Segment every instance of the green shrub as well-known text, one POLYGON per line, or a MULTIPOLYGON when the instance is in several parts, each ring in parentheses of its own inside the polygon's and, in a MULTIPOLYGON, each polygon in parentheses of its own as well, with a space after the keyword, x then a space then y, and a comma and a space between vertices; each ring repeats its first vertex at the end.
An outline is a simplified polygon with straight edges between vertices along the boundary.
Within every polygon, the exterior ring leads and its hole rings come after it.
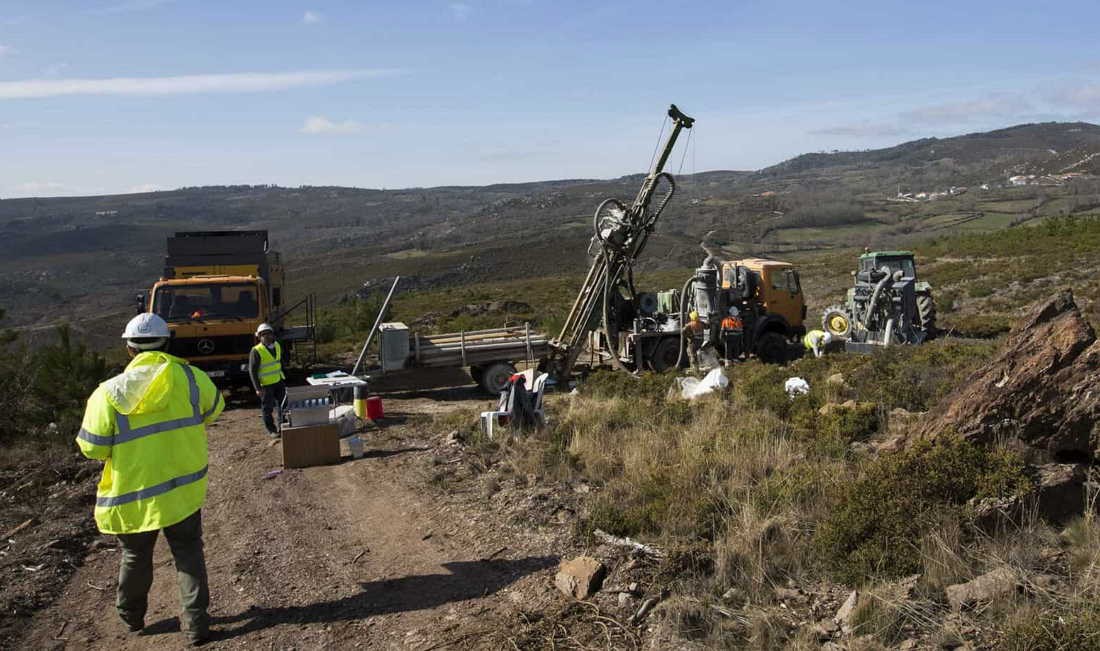
POLYGON ((674 373, 658 373, 644 372, 637 376, 613 370, 601 369, 590 373, 579 386, 580 395, 604 399, 619 398, 644 402, 656 409, 664 405, 674 377, 674 373))
POLYGON ((903 408, 912 411, 926 411, 954 387, 958 378, 990 357, 993 350, 991 345, 984 343, 954 342, 944 340, 920 346, 897 346, 878 351, 865 358, 867 363, 851 371, 849 381, 855 390, 857 399, 877 403, 888 409, 903 408))
POLYGON ((878 406, 874 403, 858 402, 851 406, 837 405, 820 417, 818 425, 820 433, 827 439, 845 444, 870 438, 879 428, 878 406))
POLYGON ((956 331, 963 336, 983 338, 992 338, 1009 332, 1011 328, 1009 316, 1001 314, 968 314, 956 316, 941 324, 943 328, 956 331))
POLYGON ((896 577, 916 572, 920 569, 919 542, 922 535, 934 524, 944 518, 961 517, 965 503, 974 497, 1003 496, 1024 492, 1030 486, 1018 457, 1006 451, 990 451, 960 440, 949 439, 936 443, 922 442, 905 451, 877 458, 867 465, 860 479, 846 486, 838 496, 837 506, 817 530, 815 543, 832 575, 839 580, 854 584, 876 577, 896 577))
POLYGON ((8 443, 20 438, 35 437, 50 443, 70 443, 79 428, 87 398, 101 381, 110 375, 108 364, 102 356, 88 350, 84 343, 75 340, 68 326, 60 326, 55 333, 57 341, 32 350, 16 345, 12 338, 0 344, 0 443, 8 443))

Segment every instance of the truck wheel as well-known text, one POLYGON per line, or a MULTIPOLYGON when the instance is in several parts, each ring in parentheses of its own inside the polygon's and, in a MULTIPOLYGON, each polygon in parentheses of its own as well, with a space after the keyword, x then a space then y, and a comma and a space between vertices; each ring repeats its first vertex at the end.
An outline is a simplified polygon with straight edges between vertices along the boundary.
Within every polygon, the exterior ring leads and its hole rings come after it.
POLYGON ((671 368, 675 368, 679 357, 680 349, 680 337, 665 337, 658 342, 652 353, 646 361, 650 369, 659 373, 671 368))
POLYGON ((787 339, 781 334, 777 332, 765 332, 758 341, 755 348, 757 357, 762 361, 766 363, 782 363, 787 361, 789 345, 787 339))
POLYGON ((508 362, 494 362, 485 367, 479 384, 485 391, 491 394, 496 395, 503 391, 507 388, 509 380, 516 372, 515 366, 508 362))
POLYGON ((469 366, 469 374, 472 379, 479 385, 481 384, 484 374, 484 368, 480 366, 469 366))
POLYGON ((918 316, 918 325, 926 334, 926 339, 931 339, 937 334, 936 325, 936 309, 933 297, 930 293, 921 293, 916 296, 918 316))

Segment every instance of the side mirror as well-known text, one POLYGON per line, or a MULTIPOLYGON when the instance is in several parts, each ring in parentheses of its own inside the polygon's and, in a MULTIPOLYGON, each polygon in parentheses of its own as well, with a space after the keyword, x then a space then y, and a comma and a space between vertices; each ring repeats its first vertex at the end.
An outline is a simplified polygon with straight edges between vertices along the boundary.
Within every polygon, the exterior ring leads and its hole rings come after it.
POLYGON ((146 304, 147 296, 143 291, 135 296, 136 304, 136 313, 140 314, 146 311, 146 304))

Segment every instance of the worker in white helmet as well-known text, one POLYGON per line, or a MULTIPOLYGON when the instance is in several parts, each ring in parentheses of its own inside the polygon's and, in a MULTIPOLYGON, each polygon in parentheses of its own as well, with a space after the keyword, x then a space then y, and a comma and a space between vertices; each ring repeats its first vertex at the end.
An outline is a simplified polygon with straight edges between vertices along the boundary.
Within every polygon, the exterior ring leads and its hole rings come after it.
POLYGON ((171 339, 167 323, 157 314, 143 313, 130 320, 122 334, 131 360, 122 373, 100 384, 89 398, 77 442, 84 456, 106 462, 97 491, 94 514, 99 531, 118 536, 121 548, 120 571, 115 604, 119 616, 134 634, 143 630, 154 569, 153 552, 158 533, 162 530, 174 557, 182 609, 181 628, 195 645, 209 639, 209 593, 202 538, 201 511, 207 492, 207 440, 205 428, 221 414, 225 401, 205 372, 164 351, 171 339))
POLYGON ((276 407, 282 404, 286 394, 285 377, 282 366, 283 354, 282 346, 276 339, 274 327, 264 322, 256 330, 257 343, 250 352, 249 361, 249 373, 256 395, 260 399, 264 425, 269 436, 276 439, 281 435, 273 414, 276 407))

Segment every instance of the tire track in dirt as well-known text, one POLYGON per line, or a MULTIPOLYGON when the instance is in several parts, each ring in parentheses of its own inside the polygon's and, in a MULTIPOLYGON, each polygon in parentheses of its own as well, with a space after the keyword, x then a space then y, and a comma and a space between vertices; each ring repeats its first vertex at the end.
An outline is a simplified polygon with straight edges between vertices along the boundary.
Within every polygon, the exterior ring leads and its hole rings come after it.
MULTIPOLYGON (((451 642, 461 647, 479 647, 480 634, 514 613, 516 586, 547 585, 547 574, 555 564, 553 536, 527 534, 523 527, 504 522, 468 496, 444 494, 424 487, 422 469, 440 461, 422 410, 439 411, 439 405, 398 400, 391 408, 408 409, 397 423, 367 437, 368 457, 332 466, 285 471, 267 480, 264 475, 281 466, 280 448, 263 437, 256 409, 231 410, 210 431, 210 489, 203 516, 215 638, 206 648, 343 648, 424 649, 451 642)), ((144 634, 130 635, 115 615, 113 597, 119 552, 110 548, 91 553, 54 604, 36 615, 23 642, 26 648, 83 648, 146 649, 185 648, 185 638, 178 630, 178 600, 172 563, 166 544, 159 539, 155 557, 156 574, 144 634)))

